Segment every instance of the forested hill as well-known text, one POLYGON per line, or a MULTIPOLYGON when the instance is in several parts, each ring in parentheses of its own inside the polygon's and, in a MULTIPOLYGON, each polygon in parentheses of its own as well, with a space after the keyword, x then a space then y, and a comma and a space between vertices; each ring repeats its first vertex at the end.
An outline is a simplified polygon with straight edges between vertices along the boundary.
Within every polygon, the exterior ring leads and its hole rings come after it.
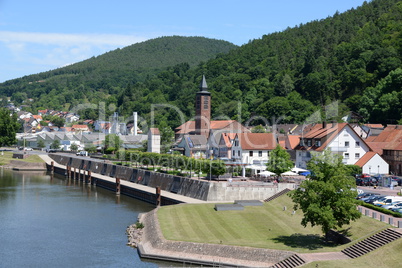
POLYGON ((115 96, 130 84, 134 84, 159 72, 169 66, 173 66, 182 63, 191 67, 208 60, 220 53, 226 53, 237 46, 226 41, 199 37, 191 37, 172 36, 168 37, 162 37, 131 45, 121 49, 117 49, 101 55, 65 67, 4 82, 0 84, 0 96, 11 97, 15 103, 19 104, 29 98, 34 99, 33 108, 44 107, 56 109, 63 109, 65 103, 74 105, 83 101, 97 102, 104 101, 109 98, 115 96))
MULTIPOLYGON (((328 118, 328 120, 338 119, 350 111, 358 112, 365 122, 396 123, 402 118, 402 1, 390 0, 373 0, 355 9, 320 20, 289 28, 284 31, 266 35, 228 53, 210 60, 194 69, 179 72, 173 69, 163 72, 157 77, 129 88, 117 100, 123 111, 136 109, 143 114, 150 112, 146 100, 156 103, 167 102, 175 105, 188 116, 194 115, 194 96, 202 74, 206 75, 209 90, 212 94, 213 117, 227 117, 244 122, 254 115, 266 118, 270 121, 273 117, 277 118, 284 116, 282 122, 301 123, 310 115, 334 101, 339 100, 339 113, 337 118, 328 118), (241 110, 239 114, 239 103, 241 110)), ((162 117, 173 126, 179 126, 178 117, 175 111, 171 111, 162 117)))
MULTIPOLYGON (((229 50, 234 46, 229 45, 227 51, 209 60, 192 67, 190 62, 172 65, 142 80, 132 76, 142 76, 140 71, 129 72, 117 69, 110 69, 106 73, 92 72, 100 66, 90 66, 77 70, 74 74, 74 65, 54 71, 61 71, 58 76, 46 77, 43 83, 24 84, 20 81, 0 84, 0 91, 14 96, 26 91, 27 97, 34 98, 33 108, 51 105, 73 104, 79 101, 105 101, 109 104, 116 104, 121 115, 129 115, 135 110, 146 119, 151 110, 151 104, 161 103, 174 105, 188 118, 194 115, 194 99, 202 74, 206 75, 209 90, 212 94, 213 117, 230 118, 244 122, 254 115, 268 118, 284 116, 283 122, 301 122, 315 111, 336 100, 340 101, 340 116, 349 111, 359 112, 366 122, 377 123, 395 123, 401 120, 402 106, 402 1, 392 0, 374 0, 365 3, 360 7, 319 20, 289 28, 284 31, 265 35, 238 48, 229 50), (85 77, 85 82, 78 84, 71 78, 76 76, 85 77), (57 80, 58 77, 66 76, 64 80, 57 80), (242 114, 237 114, 240 106, 242 114), (70 71, 63 75, 64 70, 70 71), (104 77, 98 80, 99 75, 104 77)), ((180 116, 175 109, 166 109, 165 113, 158 113, 155 118, 157 124, 167 124, 172 128, 181 124, 180 116)), ((119 51, 101 56, 122 65, 113 54, 118 55, 119 51)), ((162 53, 159 47, 155 46, 155 53, 162 53)), ((193 46, 191 50, 201 50, 193 46)), ((190 53, 183 50, 181 54, 190 53)), ((101 66, 108 65, 102 61, 101 66)))

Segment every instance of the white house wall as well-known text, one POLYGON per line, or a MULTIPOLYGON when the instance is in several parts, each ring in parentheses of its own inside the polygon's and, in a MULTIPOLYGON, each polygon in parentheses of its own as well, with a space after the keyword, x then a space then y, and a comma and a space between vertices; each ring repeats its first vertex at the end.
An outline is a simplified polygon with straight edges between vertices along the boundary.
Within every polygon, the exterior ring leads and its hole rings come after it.
POLYGON ((377 154, 375 154, 362 168, 362 172, 365 173, 374 175, 375 174, 389 174, 389 165, 382 157, 377 154))
POLYGON ((370 150, 369 148, 357 134, 353 130, 346 126, 338 135, 335 139, 331 141, 327 147, 331 149, 331 151, 341 154, 343 157, 343 163, 345 164, 352 165, 356 163, 364 154, 370 150), (348 141, 349 145, 346 145, 348 141))

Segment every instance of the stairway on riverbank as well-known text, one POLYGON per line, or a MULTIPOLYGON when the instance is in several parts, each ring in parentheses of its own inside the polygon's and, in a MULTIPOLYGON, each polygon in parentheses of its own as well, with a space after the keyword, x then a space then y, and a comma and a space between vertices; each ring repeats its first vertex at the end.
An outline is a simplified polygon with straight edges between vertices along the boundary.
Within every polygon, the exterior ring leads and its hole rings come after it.
POLYGON ((367 238, 341 251, 343 253, 351 258, 356 258, 366 254, 372 251, 393 241, 402 237, 402 233, 398 230, 393 228, 388 228, 388 229, 367 238))

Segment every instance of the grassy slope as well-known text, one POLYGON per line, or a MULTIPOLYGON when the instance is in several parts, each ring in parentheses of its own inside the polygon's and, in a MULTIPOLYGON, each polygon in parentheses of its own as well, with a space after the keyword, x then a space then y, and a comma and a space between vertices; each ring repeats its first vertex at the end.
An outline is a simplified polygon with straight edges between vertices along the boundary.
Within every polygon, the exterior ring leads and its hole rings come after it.
MULTIPOLYGON (((247 207, 242 211, 214 211, 214 204, 196 205, 191 204, 162 207, 158 212, 158 216, 162 231, 166 239, 196 242, 235 245, 288 250, 301 253, 308 252, 318 252, 339 251, 347 246, 334 246, 323 242, 320 226, 303 228, 300 223, 302 218, 301 210, 292 215, 292 202, 289 197, 284 196, 263 205, 263 207, 247 207), (285 205, 287 210, 282 210, 285 205)), ((350 226, 346 226, 353 240, 357 240, 391 226, 363 215, 357 222, 353 222, 350 226)))
POLYGON ((391 267, 389 268, 401 267, 402 259, 401 253, 402 249, 402 239, 398 239, 400 240, 395 241, 368 254, 363 256, 356 259, 344 260, 327 261, 313 262, 308 264, 302 267, 311 268, 315 267, 326 268, 341 268, 350 267, 357 268, 378 267, 384 268, 391 267))
POLYGON ((24 159, 18 159, 12 158, 13 152, 5 151, 2 156, 0 153, 0 165, 8 165, 11 160, 15 160, 24 162, 33 163, 44 163, 43 159, 41 158, 37 155, 31 154, 28 152, 29 155, 30 156, 24 159))

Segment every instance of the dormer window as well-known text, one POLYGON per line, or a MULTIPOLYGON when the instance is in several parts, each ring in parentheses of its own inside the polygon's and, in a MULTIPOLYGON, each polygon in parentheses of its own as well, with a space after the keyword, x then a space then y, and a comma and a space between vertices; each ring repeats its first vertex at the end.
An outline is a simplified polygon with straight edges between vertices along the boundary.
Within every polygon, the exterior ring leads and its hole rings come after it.
POLYGON ((316 140, 315 142, 315 146, 320 147, 321 145, 321 140, 316 140))

